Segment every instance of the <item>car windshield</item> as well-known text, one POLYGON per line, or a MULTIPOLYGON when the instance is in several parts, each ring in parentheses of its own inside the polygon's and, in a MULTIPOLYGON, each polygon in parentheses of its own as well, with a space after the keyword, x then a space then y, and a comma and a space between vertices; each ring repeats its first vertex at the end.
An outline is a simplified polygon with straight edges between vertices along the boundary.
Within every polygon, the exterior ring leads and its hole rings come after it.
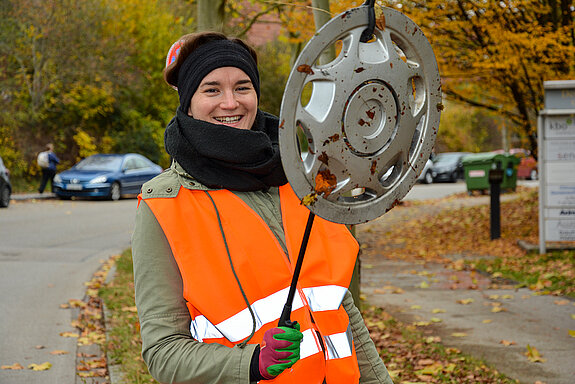
POLYGON ((434 158, 434 163, 437 165, 447 164, 451 164, 457 162, 460 156, 461 155, 455 154, 439 154, 434 158))
POLYGON ((79 162, 74 168, 78 170, 93 171, 114 171, 119 169, 121 165, 122 161, 122 156, 91 156, 79 162))

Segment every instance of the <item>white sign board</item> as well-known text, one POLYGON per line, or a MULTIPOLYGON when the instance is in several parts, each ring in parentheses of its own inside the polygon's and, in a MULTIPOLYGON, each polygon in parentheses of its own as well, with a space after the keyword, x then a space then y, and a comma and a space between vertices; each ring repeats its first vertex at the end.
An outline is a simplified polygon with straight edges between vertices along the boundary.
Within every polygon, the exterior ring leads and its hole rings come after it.
POLYGON ((570 115, 561 115, 557 116, 547 116, 545 120, 545 139, 559 139, 567 137, 575 137, 575 121, 574 116, 570 115))
POLYGON ((547 235, 546 238, 547 241, 575 241, 575 220, 560 220, 550 219, 546 220, 546 224, 545 231, 547 235))
POLYGON ((547 140, 545 148, 545 160, 550 161, 575 161, 575 140, 547 140))
POLYGON ((540 111, 538 122, 538 137, 540 182, 539 197, 539 221, 540 253, 546 253, 546 242, 570 242, 575 241, 575 81, 550 81, 544 82, 545 96, 545 110, 540 111))
POLYGON ((575 185, 570 186, 568 185, 550 185, 546 187, 545 199, 545 206, 566 207, 575 206, 575 185))

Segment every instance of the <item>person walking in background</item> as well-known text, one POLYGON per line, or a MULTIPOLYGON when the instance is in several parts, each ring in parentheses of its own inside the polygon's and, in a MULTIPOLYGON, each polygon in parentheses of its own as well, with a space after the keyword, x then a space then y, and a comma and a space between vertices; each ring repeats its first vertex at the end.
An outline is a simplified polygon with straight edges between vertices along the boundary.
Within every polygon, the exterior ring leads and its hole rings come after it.
POLYGON ((42 177, 40 185, 38 191, 41 195, 44 191, 49 180, 50 182, 51 190, 53 190, 53 180, 56 173, 56 167, 60 160, 53 151, 54 147, 52 143, 46 144, 46 150, 39 154, 37 160, 38 164, 41 168, 42 172, 42 177))

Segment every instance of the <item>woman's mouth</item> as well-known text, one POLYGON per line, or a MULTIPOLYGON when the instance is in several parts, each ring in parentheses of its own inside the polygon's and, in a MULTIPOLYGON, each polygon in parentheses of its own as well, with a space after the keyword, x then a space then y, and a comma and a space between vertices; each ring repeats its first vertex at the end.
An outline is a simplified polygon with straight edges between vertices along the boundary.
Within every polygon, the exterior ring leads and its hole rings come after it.
POLYGON ((240 115, 236 115, 238 116, 232 116, 218 117, 214 117, 214 119, 223 124, 234 124, 238 122, 242 119, 242 116, 240 115))

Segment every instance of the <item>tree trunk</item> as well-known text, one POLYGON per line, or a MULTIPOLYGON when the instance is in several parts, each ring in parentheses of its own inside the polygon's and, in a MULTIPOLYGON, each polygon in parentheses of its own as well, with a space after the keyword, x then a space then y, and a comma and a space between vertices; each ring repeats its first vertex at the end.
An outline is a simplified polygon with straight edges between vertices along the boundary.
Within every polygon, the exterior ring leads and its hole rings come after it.
POLYGON ((224 24, 225 0, 197 0, 197 31, 222 31, 224 24))
MULTIPOLYGON (((329 0, 312 0, 312 4, 313 10, 315 27, 316 31, 318 30, 331 19, 330 6, 329 0)), ((323 51, 321 55, 319 60, 320 64, 325 64, 331 62, 335 57, 335 49, 334 45, 331 45, 323 51)))

